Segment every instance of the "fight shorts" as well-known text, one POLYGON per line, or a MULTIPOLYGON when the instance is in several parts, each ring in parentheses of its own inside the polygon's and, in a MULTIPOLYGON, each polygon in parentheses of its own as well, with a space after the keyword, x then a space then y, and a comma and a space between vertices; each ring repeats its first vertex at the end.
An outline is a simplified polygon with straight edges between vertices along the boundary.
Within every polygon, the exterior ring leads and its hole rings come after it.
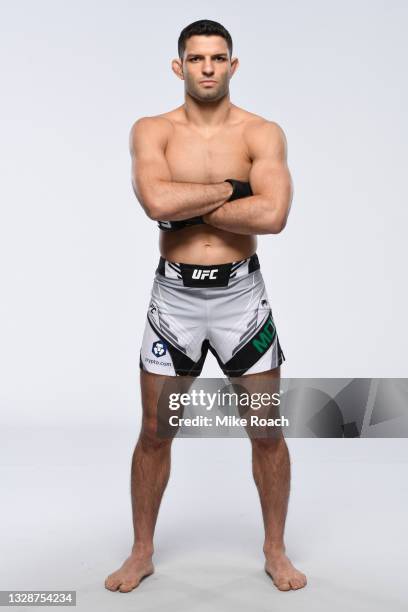
POLYGON ((257 254, 237 262, 214 265, 198 265, 172 262, 160 257, 153 284, 141 349, 139 365, 142 370, 156 374, 172 376, 200 376, 208 350, 212 352, 224 374, 229 377, 234 377, 266 371, 278 367, 285 359, 279 341, 257 254))

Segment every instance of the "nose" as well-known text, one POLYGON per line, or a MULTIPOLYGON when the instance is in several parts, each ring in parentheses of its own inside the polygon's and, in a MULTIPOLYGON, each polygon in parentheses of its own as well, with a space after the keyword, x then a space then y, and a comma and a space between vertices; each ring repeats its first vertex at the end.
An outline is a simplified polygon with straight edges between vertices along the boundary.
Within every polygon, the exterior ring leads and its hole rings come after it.
POLYGON ((213 65, 211 59, 209 59, 209 58, 205 60, 203 64, 202 71, 205 76, 210 76, 214 74, 214 70, 213 65))

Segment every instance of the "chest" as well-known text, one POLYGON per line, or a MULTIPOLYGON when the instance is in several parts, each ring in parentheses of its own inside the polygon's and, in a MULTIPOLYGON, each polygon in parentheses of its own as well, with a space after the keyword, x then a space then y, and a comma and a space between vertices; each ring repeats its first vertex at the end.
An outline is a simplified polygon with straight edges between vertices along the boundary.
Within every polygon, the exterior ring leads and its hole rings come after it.
POLYGON ((197 182, 209 183, 221 181, 227 178, 239 178, 243 180, 247 179, 251 165, 247 144, 243 138, 242 129, 238 127, 224 129, 220 131, 203 133, 182 126, 174 129, 173 134, 167 145, 165 155, 172 174, 172 179, 176 181, 197 182))

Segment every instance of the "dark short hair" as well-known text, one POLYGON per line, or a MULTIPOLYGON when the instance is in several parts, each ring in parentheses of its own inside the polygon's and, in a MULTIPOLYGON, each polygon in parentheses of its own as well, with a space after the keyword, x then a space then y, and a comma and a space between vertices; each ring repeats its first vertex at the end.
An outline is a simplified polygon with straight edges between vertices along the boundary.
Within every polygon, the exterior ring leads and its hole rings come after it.
POLYGON ((226 40, 231 57, 233 45, 231 36, 224 26, 217 22, 210 20, 203 19, 192 23, 185 27, 181 32, 178 41, 178 50, 179 58, 182 59, 184 54, 187 39, 192 36, 199 35, 209 36, 212 35, 220 36, 226 40))

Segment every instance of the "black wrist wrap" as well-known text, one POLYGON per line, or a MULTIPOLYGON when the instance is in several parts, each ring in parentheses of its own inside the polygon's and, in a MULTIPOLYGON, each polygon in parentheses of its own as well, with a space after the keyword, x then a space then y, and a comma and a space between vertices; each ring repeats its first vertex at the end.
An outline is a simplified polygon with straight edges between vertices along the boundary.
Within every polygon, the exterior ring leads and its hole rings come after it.
POLYGON ((253 193, 249 182, 245 182, 234 179, 226 179, 225 183, 228 182, 233 186, 233 191, 230 197, 227 201, 231 201, 242 198, 248 197, 253 195, 253 193))

